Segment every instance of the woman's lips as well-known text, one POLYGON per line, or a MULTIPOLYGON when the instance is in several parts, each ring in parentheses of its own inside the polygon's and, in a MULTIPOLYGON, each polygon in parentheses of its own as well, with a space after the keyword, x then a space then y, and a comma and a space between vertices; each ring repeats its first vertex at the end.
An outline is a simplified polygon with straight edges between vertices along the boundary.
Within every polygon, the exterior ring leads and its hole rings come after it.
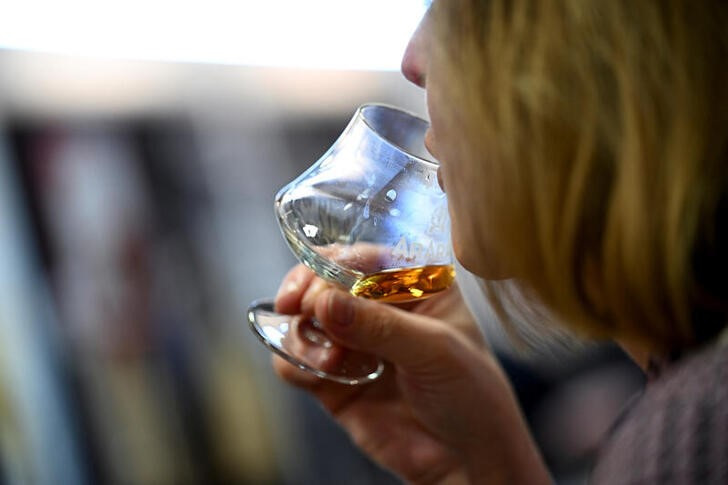
MULTIPOLYGON (((428 128, 425 134, 424 143, 426 148, 429 152, 434 157, 439 161, 439 158, 434 149, 433 149, 435 137, 431 128, 428 128)), ((439 166, 437 172, 437 177, 438 183, 442 191, 445 192, 445 188, 442 176, 442 168, 443 167, 439 166)))
POLYGON ((434 140, 434 135, 431 127, 430 127, 426 130, 424 138, 424 144, 427 150, 436 158, 437 158, 437 153, 436 155, 434 148, 433 150, 434 140))

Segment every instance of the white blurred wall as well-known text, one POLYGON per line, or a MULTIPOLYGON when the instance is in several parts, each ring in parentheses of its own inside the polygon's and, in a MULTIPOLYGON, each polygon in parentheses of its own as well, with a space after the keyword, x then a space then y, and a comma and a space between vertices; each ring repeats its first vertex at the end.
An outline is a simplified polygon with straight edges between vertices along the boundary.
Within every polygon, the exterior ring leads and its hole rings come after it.
POLYGON ((346 71, 143 61, 130 61, 0 49, 0 110, 5 113, 35 116, 91 117, 122 116, 164 112, 186 113, 192 116, 248 120, 293 117, 337 116, 351 111, 362 102, 375 101, 396 104, 424 115, 424 96, 421 90, 409 84, 399 72, 354 70, 346 71))

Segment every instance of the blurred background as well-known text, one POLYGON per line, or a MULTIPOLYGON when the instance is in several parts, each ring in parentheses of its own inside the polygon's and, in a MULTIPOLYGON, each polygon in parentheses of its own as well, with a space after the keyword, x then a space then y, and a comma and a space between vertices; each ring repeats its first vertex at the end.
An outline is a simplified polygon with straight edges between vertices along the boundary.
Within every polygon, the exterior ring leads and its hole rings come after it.
MULTIPOLYGON (((248 330, 244 314, 250 300, 275 294, 280 279, 295 262, 280 236, 272 211, 273 193, 316 160, 339 134, 358 105, 370 101, 394 104, 426 116, 423 91, 408 84, 398 72, 400 54, 426 7, 421 0, 318 1, 175 1, 157 0, 113 2, 27 0, 5 8, 0 23, 0 483, 247 484, 382 484, 398 482, 360 455, 310 397, 279 382, 270 369, 268 352, 248 330)), ((642 380, 623 354, 606 345, 519 360, 504 345, 497 346, 558 481, 572 483, 582 479, 601 435, 642 380)))

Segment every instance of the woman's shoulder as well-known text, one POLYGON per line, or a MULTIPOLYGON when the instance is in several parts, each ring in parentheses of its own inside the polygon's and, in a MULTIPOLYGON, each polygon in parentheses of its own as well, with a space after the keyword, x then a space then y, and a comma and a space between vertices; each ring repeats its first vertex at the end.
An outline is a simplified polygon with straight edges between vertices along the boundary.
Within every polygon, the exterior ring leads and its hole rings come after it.
POLYGON ((667 368, 655 379, 649 382, 643 393, 630 407, 603 446, 592 476, 594 483, 640 483, 681 484, 728 483, 728 345, 715 344, 681 359, 667 368))

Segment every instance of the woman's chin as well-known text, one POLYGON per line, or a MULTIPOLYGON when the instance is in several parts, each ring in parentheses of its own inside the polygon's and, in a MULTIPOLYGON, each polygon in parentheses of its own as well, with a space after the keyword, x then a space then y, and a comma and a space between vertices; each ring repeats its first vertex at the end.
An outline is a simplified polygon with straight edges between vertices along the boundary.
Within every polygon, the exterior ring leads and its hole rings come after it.
POLYGON ((453 243, 453 249, 455 257, 464 268, 478 277, 488 280, 502 280, 514 277, 498 260, 498 258, 488 258, 478 254, 472 254, 466 251, 461 251, 457 244, 453 243))

